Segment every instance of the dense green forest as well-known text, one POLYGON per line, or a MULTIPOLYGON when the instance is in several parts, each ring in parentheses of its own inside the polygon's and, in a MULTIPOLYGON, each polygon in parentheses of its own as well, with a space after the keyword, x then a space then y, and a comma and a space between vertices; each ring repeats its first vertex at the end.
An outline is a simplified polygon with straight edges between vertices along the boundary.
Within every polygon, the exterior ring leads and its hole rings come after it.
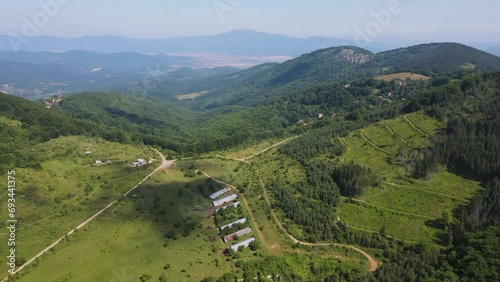
POLYGON ((456 71, 460 68, 464 67, 468 64, 477 70, 482 71, 490 71, 499 69, 499 64, 498 57, 484 52, 477 52, 477 50, 468 46, 456 43, 434 43, 430 44, 425 44, 378 53, 374 60, 369 63, 375 66, 380 65, 391 67, 390 72, 407 72, 405 71, 418 72, 427 75, 456 71))

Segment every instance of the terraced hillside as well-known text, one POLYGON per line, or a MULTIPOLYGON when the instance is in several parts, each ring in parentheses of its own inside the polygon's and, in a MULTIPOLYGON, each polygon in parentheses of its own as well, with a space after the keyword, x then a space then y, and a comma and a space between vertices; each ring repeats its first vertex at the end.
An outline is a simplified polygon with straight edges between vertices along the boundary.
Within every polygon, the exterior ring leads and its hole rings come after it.
POLYGON ((379 187, 374 187, 361 197, 350 200, 345 198, 340 202, 339 211, 341 220, 347 222, 351 228, 369 231, 378 232, 384 227, 388 235, 407 241, 423 241, 434 242, 437 238, 438 230, 435 226, 437 221, 441 218, 444 212, 450 212, 459 205, 466 205, 480 188, 479 183, 465 179, 442 169, 428 180, 417 180, 408 176, 409 172, 405 163, 411 162, 410 149, 421 148, 429 145, 428 136, 433 135, 435 131, 443 125, 437 121, 419 112, 374 124, 366 128, 353 132, 347 137, 342 139, 348 148, 346 153, 341 156, 341 162, 354 162, 369 167, 383 179, 379 187))

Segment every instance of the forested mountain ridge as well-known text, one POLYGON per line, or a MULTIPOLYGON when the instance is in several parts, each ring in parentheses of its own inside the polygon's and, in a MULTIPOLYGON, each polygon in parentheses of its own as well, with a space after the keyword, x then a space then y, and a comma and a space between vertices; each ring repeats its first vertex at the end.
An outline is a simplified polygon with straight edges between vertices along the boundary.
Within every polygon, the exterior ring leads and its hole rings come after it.
POLYGON ((321 83, 349 81, 356 77, 362 77, 376 75, 372 71, 357 67, 359 63, 363 63, 369 60, 373 56, 372 52, 356 47, 344 46, 346 47, 337 47, 319 50, 308 54, 305 54, 295 59, 269 67, 246 80, 230 88, 215 89, 193 101, 192 104, 194 109, 209 109, 225 105, 234 105, 257 106, 268 100, 294 91, 321 83))
MULTIPOLYGON (((238 73, 221 78, 212 78, 213 82, 221 82, 210 84, 201 84, 195 91, 207 91, 202 95, 189 102, 189 106, 195 110, 210 109, 227 105, 257 106, 268 100, 305 88, 324 83, 347 83, 356 79, 370 77, 398 72, 406 72, 419 73, 432 76, 454 71, 479 70, 486 71, 500 69, 500 58, 498 57, 458 43, 434 43, 414 46, 375 54, 361 48, 350 46, 335 47, 318 50, 280 64, 267 65, 260 71, 248 73, 245 80, 238 79, 238 73)), ((160 83, 151 92, 157 97, 172 100, 172 94, 166 85, 160 83)), ((188 89, 177 87, 178 94, 187 94, 192 88, 188 89)), ((173 82, 170 86, 176 88, 177 83, 173 82)))
POLYGON ((372 66, 386 67, 395 72, 409 71, 418 72, 425 74, 441 73, 460 70, 462 68, 470 68, 482 71, 490 71, 500 69, 500 58, 496 56, 459 43, 432 43, 430 44, 424 44, 382 52, 377 54, 371 62, 372 66))

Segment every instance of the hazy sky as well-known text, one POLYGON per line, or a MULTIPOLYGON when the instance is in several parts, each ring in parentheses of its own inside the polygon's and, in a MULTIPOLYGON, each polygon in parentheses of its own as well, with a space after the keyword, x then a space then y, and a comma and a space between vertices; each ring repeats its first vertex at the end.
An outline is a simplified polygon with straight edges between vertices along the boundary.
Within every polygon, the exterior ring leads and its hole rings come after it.
POLYGON ((477 41, 481 42, 500 41, 500 0, 471 1, 467 0, 322 0, 150 0, 34 0, 13 1, 0 0, 0 8, 3 12, 1 17, 0 34, 14 33, 21 35, 32 30, 26 27, 31 24, 36 27, 34 35, 52 35, 64 37, 78 37, 86 35, 114 35, 138 38, 166 38, 187 35, 204 35, 220 33, 236 29, 248 28, 271 33, 278 33, 297 37, 318 36, 353 38, 358 31, 370 33, 380 40, 398 37, 406 40, 425 41, 477 41))

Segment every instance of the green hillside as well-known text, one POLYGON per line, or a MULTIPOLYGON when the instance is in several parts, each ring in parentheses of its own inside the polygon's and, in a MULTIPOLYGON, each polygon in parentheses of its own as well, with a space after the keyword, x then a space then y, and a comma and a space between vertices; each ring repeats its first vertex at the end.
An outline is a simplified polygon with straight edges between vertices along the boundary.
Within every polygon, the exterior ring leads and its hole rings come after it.
MULTIPOLYGON (((72 235, 21 272, 23 281, 61 280, 113 280, 118 273, 136 280, 159 279, 221 281, 280 275, 284 280, 327 281, 419 281, 417 277, 431 281, 496 281, 498 277, 500 168, 500 72, 477 72, 471 69, 495 69, 497 59, 456 44, 430 44, 377 54, 353 47, 323 49, 279 65, 272 64, 217 78, 199 78, 205 85, 192 86, 196 92, 210 85, 217 88, 187 101, 166 101, 158 95, 126 95, 109 92, 83 93, 64 98, 48 110, 44 104, 0 93, 0 175, 16 170, 19 225, 19 265, 110 203, 115 204, 89 225, 72 235), (241 252, 226 251, 231 243, 223 243, 219 225, 243 216, 248 219, 246 227, 251 227, 257 243, 241 252), (239 206, 215 216, 207 195, 224 185, 238 195, 239 206), (373 76, 392 72, 417 70, 435 77, 432 81, 404 79, 376 80, 373 76), (177 160, 174 167, 149 175, 159 164, 160 156, 154 148, 177 160), (127 164, 140 158, 153 161, 150 165, 133 168, 127 164), (75 261, 65 268, 58 267, 66 261, 75 261), (132 187, 139 187, 134 193, 124 196, 132 187)), ((0 200, 0 209, 8 209, 5 194, 0 200)), ((0 248, 4 269, 8 249, 0 248)), ((6 240, 9 233, 3 232, 0 237, 6 240)), ((183 87, 191 87, 187 78, 183 87)))
POLYGON ((500 58, 496 56, 459 43, 433 43, 414 46, 378 53, 370 63, 368 67, 378 67, 383 68, 391 72, 402 72, 406 71, 417 72, 421 72, 425 74, 433 74, 453 71, 457 71, 471 65, 474 69, 482 71, 490 71, 500 69, 500 58))
POLYGON ((300 89, 326 83, 347 83, 357 79, 402 72, 419 73, 432 76, 450 72, 473 70, 487 71, 500 69, 500 58, 465 45, 454 43, 435 43, 414 46, 375 54, 357 47, 348 46, 328 48, 309 53, 281 64, 269 64, 260 66, 234 74, 202 80, 196 80, 179 82, 171 81, 159 85, 154 89, 149 91, 151 95, 173 101, 174 95, 188 94, 198 92, 207 92, 184 105, 196 110, 210 109, 227 105, 233 105, 256 106, 278 97, 288 95, 300 89))

